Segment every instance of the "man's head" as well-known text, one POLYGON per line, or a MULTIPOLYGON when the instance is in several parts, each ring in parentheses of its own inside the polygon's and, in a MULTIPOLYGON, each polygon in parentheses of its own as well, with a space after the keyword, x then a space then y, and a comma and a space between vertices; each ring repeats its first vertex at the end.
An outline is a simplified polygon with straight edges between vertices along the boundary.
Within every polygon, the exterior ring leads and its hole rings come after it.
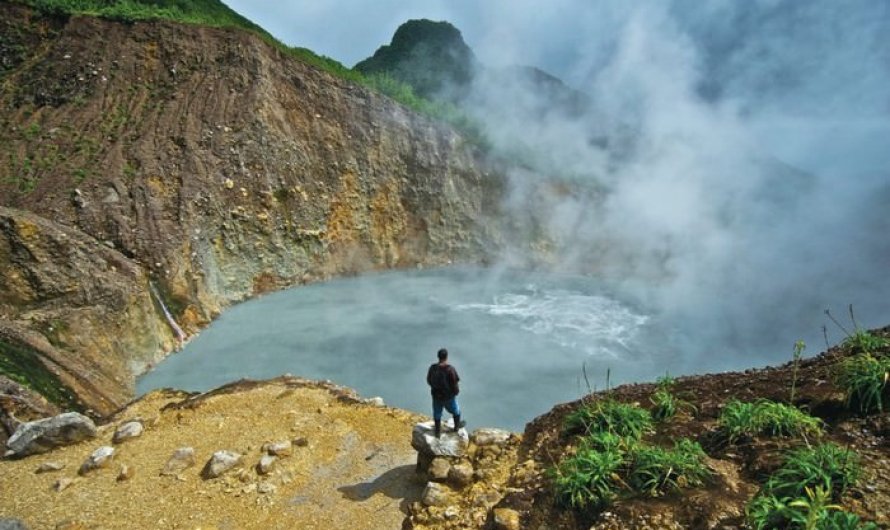
POLYGON ((447 349, 443 348, 442 348, 437 352, 438 360, 441 362, 446 361, 448 357, 448 353, 447 349))

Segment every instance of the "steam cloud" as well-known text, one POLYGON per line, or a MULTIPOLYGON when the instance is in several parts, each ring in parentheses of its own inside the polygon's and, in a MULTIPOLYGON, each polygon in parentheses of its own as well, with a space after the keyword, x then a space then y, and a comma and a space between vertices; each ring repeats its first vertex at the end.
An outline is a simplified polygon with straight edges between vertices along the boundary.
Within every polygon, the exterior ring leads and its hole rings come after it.
MULTIPOLYGON (((533 92, 480 77, 470 99, 499 149, 531 156, 530 168, 511 172, 511 211, 529 227, 545 232, 556 244, 553 265, 561 269, 588 271, 620 282, 649 306, 657 308, 695 332, 695 341, 766 361, 784 360, 798 337, 812 345, 811 352, 821 349, 825 307, 845 316, 847 304, 854 304, 860 324, 875 326, 890 323, 890 293, 886 275, 890 267, 890 72, 890 5, 879 1, 839 3, 828 0, 805 2, 766 0, 747 2, 678 0, 673 2, 594 3, 562 1, 558 9, 572 12, 572 21, 553 35, 570 35, 576 54, 563 59, 561 67, 593 101, 588 111, 579 116, 557 111, 541 114, 533 92), (541 172, 594 183, 599 191, 587 194, 559 189, 542 197, 541 172)), ((530 10, 514 7, 514 16, 488 20, 494 25, 476 52, 485 61, 528 62, 504 35, 521 35, 531 27, 530 10)), ((538 31, 553 31, 545 15, 538 31)), ((504 259, 523 254, 513 248, 504 259)))
MULTIPOLYGON (((590 1, 454 0, 347 2, 321 8, 314 1, 293 9, 265 0, 249 3, 234 0, 228 3, 275 33, 350 64, 369 55, 407 18, 447 19, 460 29, 482 63, 491 66, 536 65, 592 97, 590 107, 580 115, 556 111, 543 113, 539 92, 481 74, 469 99, 497 147, 528 163, 510 173, 511 194, 506 205, 520 225, 555 242, 551 266, 559 270, 584 271, 616 280, 646 304, 676 319, 699 344, 721 345, 729 352, 771 362, 786 359, 796 338, 808 341, 810 354, 821 349, 825 307, 842 316, 852 303, 863 327, 890 323, 890 214, 890 4, 882 0, 749 0, 590 1), (568 189, 542 186, 543 176, 562 175, 584 185, 568 189)), ((519 244, 504 251, 504 263, 513 263, 529 253, 519 244)), ((832 342, 841 338, 838 330, 830 328, 832 342)))

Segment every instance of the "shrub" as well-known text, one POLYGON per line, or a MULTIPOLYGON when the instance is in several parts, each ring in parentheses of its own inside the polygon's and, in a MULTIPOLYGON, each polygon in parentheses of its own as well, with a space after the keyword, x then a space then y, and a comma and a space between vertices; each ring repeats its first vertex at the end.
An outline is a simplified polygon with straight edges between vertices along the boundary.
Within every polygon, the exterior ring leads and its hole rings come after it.
POLYGON ((628 479, 630 486, 637 491, 655 496, 670 491, 678 490, 688 486, 701 486, 705 479, 710 476, 710 471, 704 463, 705 454, 699 444, 688 439, 680 439, 671 450, 658 447, 640 447, 635 450, 632 456, 633 460, 628 479))
POLYGON ((767 400, 759 400, 752 403, 747 403, 734 400, 727 403, 718 421, 719 426, 731 443, 743 436, 753 436, 761 434, 772 436, 797 436, 816 435, 821 433, 821 420, 805 413, 795 407, 767 400))
POLYGON ((890 390, 887 383, 890 378, 890 358, 878 358, 868 353, 863 353, 846 359, 841 363, 836 379, 837 384, 845 390, 847 408, 858 408, 861 413, 866 414, 873 411, 883 412, 883 399, 890 390))
POLYGON ((652 420, 649 412, 636 405, 622 403, 610 399, 582 405, 579 409, 567 415, 564 424, 565 431, 569 433, 584 433, 609 432, 621 437, 629 437, 635 440, 641 439, 644 433, 652 429, 652 420))
POLYGON ((564 460, 558 465, 553 473, 554 482, 557 498, 561 503, 576 508, 583 509, 600 508, 609 504, 616 495, 616 479, 618 470, 625 460, 619 451, 599 451, 592 449, 582 449, 575 455, 564 460))

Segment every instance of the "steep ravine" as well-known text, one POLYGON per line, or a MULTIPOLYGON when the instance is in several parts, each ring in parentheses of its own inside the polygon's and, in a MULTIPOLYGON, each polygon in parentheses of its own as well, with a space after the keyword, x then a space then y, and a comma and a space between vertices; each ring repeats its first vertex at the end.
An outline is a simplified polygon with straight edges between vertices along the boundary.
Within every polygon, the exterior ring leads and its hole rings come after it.
POLYGON ((66 387, 58 401, 76 401, 99 414, 107 414, 132 398, 134 377, 176 346, 177 339, 151 292, 151 282, 186 333, 196 332, 229 304, 271 289, 374 269, 433 265, 483 259, 499 240, 493 219, 503 182, 482 165, 475 149, 450 128, 414 113, 384 97, 302 63, 247 32, 156 22, 125 24, 87 17, 46 18, 18 5, 0 1, 0 346, 9 354, 5 372, 66 387))

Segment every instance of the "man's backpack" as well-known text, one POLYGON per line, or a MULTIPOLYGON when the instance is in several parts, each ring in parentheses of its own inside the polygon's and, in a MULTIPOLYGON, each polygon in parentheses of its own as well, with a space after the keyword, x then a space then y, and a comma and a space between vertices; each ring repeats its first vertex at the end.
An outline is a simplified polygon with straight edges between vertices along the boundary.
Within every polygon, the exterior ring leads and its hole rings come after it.
POLYGON ((433 392, 438 396, 447 396, 452 394, 452 387, 448 369, 439 365, 433 365, 432 372, 430 379, 430 384, 433 392))

